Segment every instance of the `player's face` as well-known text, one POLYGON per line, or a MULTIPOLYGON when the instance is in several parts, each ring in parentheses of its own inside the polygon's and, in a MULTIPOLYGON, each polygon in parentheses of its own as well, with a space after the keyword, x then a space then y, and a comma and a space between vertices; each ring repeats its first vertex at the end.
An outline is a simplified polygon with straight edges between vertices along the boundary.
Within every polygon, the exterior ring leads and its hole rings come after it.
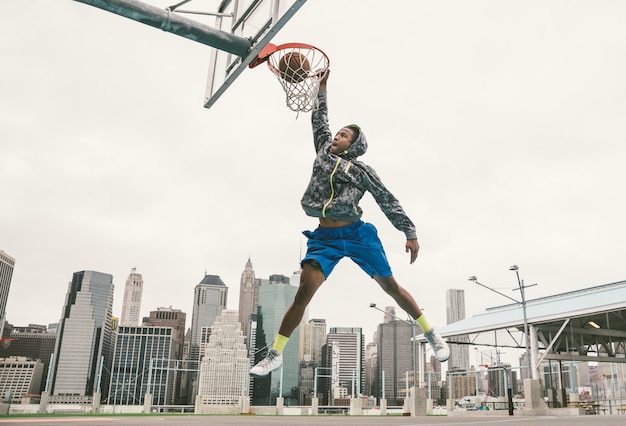
POLYGON ((352 143, 352 141, 354 134, 353 130, 348 128, 343 128, 338 131, 333 140, 330 152, 334 154, 339 154, 343 152, 349 148, 352 143))

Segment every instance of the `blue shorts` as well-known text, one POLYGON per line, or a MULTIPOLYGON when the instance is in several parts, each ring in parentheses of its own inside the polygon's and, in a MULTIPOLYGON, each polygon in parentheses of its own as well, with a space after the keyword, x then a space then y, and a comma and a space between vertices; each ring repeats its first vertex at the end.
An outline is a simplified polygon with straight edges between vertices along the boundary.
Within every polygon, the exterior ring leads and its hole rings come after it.
POLYGON ((300 264, 304 265, 307 260, 317 261, 320 265, 324 275, 327 279, 334 268, 343 257, 349 257, 364 271, 371 277, 375 275, 384 278, 393 275, 388 260, 374 225, 359 220, 349 225, 337 228, 325 228, 319 227, 312 231, 304 231, 303 234, 308 238, 307 245, 308 249, 305 257, 300 264))

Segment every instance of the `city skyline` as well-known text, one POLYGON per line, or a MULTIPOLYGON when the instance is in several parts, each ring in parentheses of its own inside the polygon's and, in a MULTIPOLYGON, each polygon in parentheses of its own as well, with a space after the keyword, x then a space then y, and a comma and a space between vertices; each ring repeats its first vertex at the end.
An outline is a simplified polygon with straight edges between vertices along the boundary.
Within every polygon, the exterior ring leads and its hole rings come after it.
MULTIPOLYGON (((79 313, 82 318, 92 310, 97 311, 94 317, 96 325, 102 322, 102 318, 112 318, 111 311, 113 287, 112 277, 108 274, 92 271, 83 271, 74 273, 73 278, 68 287, 67 300, 64 310, 66 318, 77 318, 70 313, 79 313), (97 301, 93 308, 85 309, 87 300, 97 301), (86 293, 94 294, 93 298, 84 294, 86 293)), ((170 308, 160 308, 156 311, 151 311, 150 321, 162 320, 172 322, 165 327, 146 326, 146 320, 143 327, 121 327, 116 334, 118 343, 122 342, 125 337, 135 334, 138 336, 142 334, 150 339, 158 334, 174 336, 176 327, 184 317, 184 312, 170 308)), ((127 348, 118 354, 118 348, 116 352, 115 359, 124 351, 128 356, 123 355, 125 362, 134 363, 143 359, 144 365, 138 364, 127 378, 118 378, 110 380, 113 388, 114 384, 120 385, 115 389, 115 395, 128 395, 129 399, 116 400, 116 404, 122 404, 126 401, 142 400, 145 388, 145 383, 137 383, 137 387, 132 390, 126 384, 129 377, 139 376, 139 372, 145 369, 146 358, 141 357, 135 349, 130 349, 135 345, 124 343, 127 348)), ((276 323, 276 315, 284 309, 285 302, 289 302, 289 292, 295 291, 292 280, 287 276, 273 274, 267 280, 261 279, 265 286, 262 299, 266 301, 264 307, 274 305, 277 293, 271 289, 280 286, 290 290, 279 294, 286 293, 277 299, 284 299, 278 304, 283 306, 275 312, 271 312, 272 319, 270 322, 276 323)), ((194 299, 199 301, 204 298, 208 301, 214 300, 219 302, 227 300, 227 286, 215 275, 205 275, 204 279, 196 287, 206 290, 214 287, 217 292, 216 297, 212 297, 207 293, 203 297, 201 292, 196 291, 194 299)), ((463 317, 463 292, 456 289, 449 289, 446 293, 448 297, 448 316, 450 321, 463 317)), ((337 333, 358 332, 360 344, 360 351, 363 351, 365 339, 359 328, 337 328, 331 327, 327 337, 327 342, 337 340, 337 333)), ((222 309, 221 313, 222 317, 229 316, 228 322, 232 324, 231 331, 236 329, 241 337, 240 352, 245 353, 240 326, 237 322, 238 311, 222 309)), ((390 323, 405 324, 390 315, 395 312, 395 307, 387 306, 383 315, 383 322, 378 330, 378 336, 382 339, 381 328, 390 323)), ((173 389, 177 386, 172 382, 157 384, 158 380, 154 378, 153 384, 155 388, 153 399, 154 403, 159 403, 165 394, 157 396, 156 385, 160 386, 164 389, 173 389)), ((60 327, 61 335, 68 334, 76 334, 76 326, 72 328, 61 320, 60 327)), ((494 393, 501 393, 502 383, 492 378, 490 387, 494 393)), ((117 365, 114 360, 112 372, 118 370, 131 371, 131 367, 117 365)), ((351 370, 344 365, 343 392, 350 387, 347 383, 349 377, 345 376, 345 370, 351 370)), ((166 358, 172 358, 175 351, 173 342, 168 344, 166 350, 172 353, 166 358)), ((519 388, 516 384, 513 375, 509 381, 515 389, 519 388)), ((75 392, 70 397, 75 400, 82 397, 75 392)), ((380 341, 380 347, 391 346, 390 342, 384 343, 380 341)), ((406 349, 403 354, 405 361, 410 357, 406 349)), ((384 352, 379 349, 377 357, 385 357, 384 352)), ((270 328, 269 336, 273 334, 275 323, 270 328)), ((341 354, 346 351, 338 350, 338 359, 342 358, 341 354)), ((405 336, 401 340, 407 344, 409 339, 405 336)), ((35 326, 31 331, 44 331, 35 326)), ((498 375, 491 370, 490 375, 494 377, 498 375)), ((320 319, 315 319, 310 321, 319 323, 320 319)), ((84 330, 78 330, 81 334, 85 335, 84 330)), ((583 384, 577 383, 584 388, 589 388, 583 384)), ((356 359, 360 358, 364 355, 359 356, 357 351, 356 359)), ((53 383, 58 378, 53 375, 53 383)), ((102 335, 106 335, 106 331, 101 331, 102 335)), ((609 368, 604 366, 597 369, 604 369, 609 368)), ((105 352, 104 345, 100 351, 105 352)), ((386 389, 391 392, 391 386, 386 389)), ((59 398, 54 398, 53 392, 53 400, 59 400, 59 398)), ((365 378, 366 371, 362 371, 365 378)), ((359 382, 359 386, 366 384, 359 382)), ((596 377, 595 382, 601 379, 596 377)), ((294 340, 299 340, 294 335, 294 340)), ((218 327, 219 331, 224 327, 218 327)), ((406 365, 401 369, 407 369, 406 365)), ((468 388, 472 388, 472 382, 468 388)), ((250 262, 246 266, 247 270, 250 262)), ((379 358, 380 363, 383 358, 379 358)), ((603 373, 603 377, 608 375, 603 373)), ((159 357, 162 355, 153 355, 159 357)), ((87 394, 83 396, 91 396, 87 394)))
MULTIPOLYGON (((370 332, 368 332, 366 327, 362 327, 361 321, 362 321, 361 317, 351 319, 349 325, 361 327, 367 343, 374 341, 376 329, 376 327, 384 321, 384 314, 374 314, 374 329, 370 332), (383 316, 381 321, 381 315, 383 316)), ((518 356, 522 353, 523 349, 512 349, 510 347, 508 351, 501 352, 502 359, 512 365, 517 365, 518 361, 518 356)), ((9 316, 6 321, 14 326, 19 326, 23 327, 29 324, 38 324, 37 322, 28 320, 25 324, 18 323, 13 321, 9 316)), ((337 325, 337 323, 329 323, 327 320, 327 327, 335 327, 342 326, 346 325, 346 321, 341 321, 341 325, 337 325)), ((256 278, 257 284, 260 285, 268 282, 268 278, 256 278)), ((248 264, 251 260, 249 256, 241 269, 245 272, 245 271, 248 266, 248 264)), ((57 321, 46 321, 41 325, 51 325, 59 322, 57 321)), ((469 360, 469 365, 471 366, 475 364, 475 360, 471 356, 469 360)), ((118 301, 123 296, 119 294, 120 290, 121 290, 119 284, 115 290, 118 290, 118 301)), ((399 308, 394 306, 390 306, 391 310, 399 309, 399 313, 404 314, 404 312, 399 308)), ((113 313, 113 317, 118 317, 118 319, 121 314, 119 310, 117 314, 114 309, 113 313)), ((444 371, 451 366, 447 363, 443 367, 444 371)), ((446 291, 442 293, 442 299, 444 299, 448 292, 446 291)), ((205 279, 207 276, 220 277, 216 275, 206 275, 206 270, 204 274, 205 279)), ((227 303, 224 309, 232 309, 230 305, 227 303)), ((142 312, 141 318, 146 318, 149 316, 142 312)), ((148 310, 150 308, 147 306, 142 306, 142 309, 148 310)), ((187 329, 191 328, 191 323, 185 325, 187 329)), ((152 309, 161 309, 164 304, 160 304, 162 305, 152 309)), ((239 295, 239 291, 236 291, 231 294, 239 295)), ((114 296, 113 302, 113 306, 117 305, 115 304, 116 300, 114 296)), ((193 309, 189 309, 189 313, 190 317, 193 309)), ((281 275, 279 274, 270 274, 269 277, 272 277, 272 275, 281 275)), ((184 310, 176 308, 176 309, 184 312, 184 310)), ((190 300, 193 298, 189 297, 187 298, 190 300)), ((117 303, 118 307, 121 303, 117 303)), ((19 258, 18 260, 18 266, 19 264, 19 258)), ((150 287, 148 283, 148 289, 150 287)), ((238 304, 238 301, 234 302, 238 304)), ((364 315, 365 318, 367 315, 364 315)), ((442 326, 444 323, 441 323, 442 326)), ((115 282, 115 278, 113 281, 115 282)), ((293 285, 293 281, 291 284, 293 285)), ((9 293, 10 296, 10 290, 9 293)), ((445 305, 445 299, 444 302, 445 305)))

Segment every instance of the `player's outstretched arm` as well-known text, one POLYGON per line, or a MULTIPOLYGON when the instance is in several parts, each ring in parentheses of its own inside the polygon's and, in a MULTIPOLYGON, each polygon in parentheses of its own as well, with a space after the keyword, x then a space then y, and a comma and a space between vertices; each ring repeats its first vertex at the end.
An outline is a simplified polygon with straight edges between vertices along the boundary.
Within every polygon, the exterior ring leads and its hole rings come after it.
POLYGON ((411 240, 407 240, 405 247, 405 251, 410 253, 410 264, 413 264, 416 259, 418 255, 419 249, 419 244, 417 239, 409 239, 411 240))

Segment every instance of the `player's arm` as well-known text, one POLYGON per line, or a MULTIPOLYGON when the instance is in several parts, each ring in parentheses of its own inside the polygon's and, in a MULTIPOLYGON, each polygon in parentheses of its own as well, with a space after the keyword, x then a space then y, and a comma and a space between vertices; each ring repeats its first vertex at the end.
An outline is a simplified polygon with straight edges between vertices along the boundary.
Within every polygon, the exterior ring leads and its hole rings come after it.
POLYGON ((371 193, 377 203, 385 215, 396 228, 404 233, 407 239, 405 246, 405 251, 410 253, 410 261, 411 265, 416 259, 419 251, 419 244, 417 240, 415 225, 407 215, 397 199, 384 185, 376 173, 372 168, 368 167, 368 171, 363 182, 365 183, 367 191, 371 193))
POLYGON ((326 69, 328 70, 323 71, 323 75, 320 81, 319 88, 325 90, 326 90, 327 86, 327 82, 329 77, 330 71, 330 70, 326 69))
POLYGON ((320 81, 320 89, 318 93, 318 108, 313 111, 311 116, 314 142, 316 152, 323 148, 324 146, 332 141, 332 135, 329 127, 327 99, 326 87, 329 73, 328 69, 320 81))

